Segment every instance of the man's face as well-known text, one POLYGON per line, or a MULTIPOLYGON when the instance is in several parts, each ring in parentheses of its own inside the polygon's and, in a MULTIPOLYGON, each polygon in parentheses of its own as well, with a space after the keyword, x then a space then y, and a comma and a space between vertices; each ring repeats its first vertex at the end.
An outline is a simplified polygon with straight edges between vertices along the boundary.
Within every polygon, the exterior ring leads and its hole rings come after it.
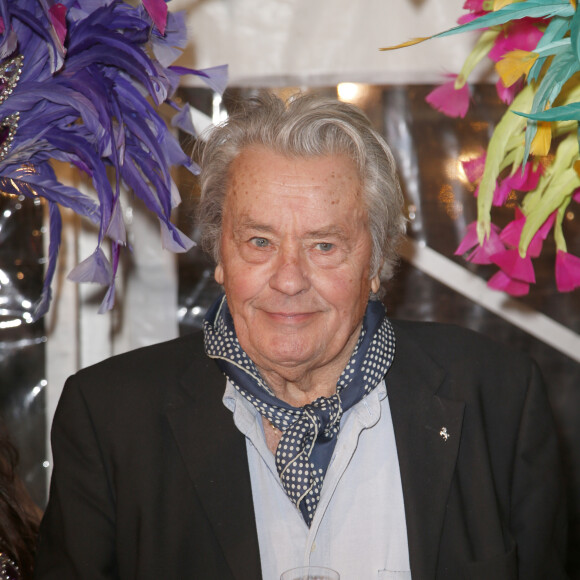
POLYGON ((371 288, 378 291, 379 277, 369 280, 371 241, 362 189, 356 165, 346 155, 327 156, 304 159, 283 156, 259 146, 243 150, 231 166, 224 208, 221 244, 221 260, 215 271, 216 282, 223 284, 240 344, 272 386, 277 380, 300 382, 316 376, 337 379, 348 360, 356 342, 371 288))

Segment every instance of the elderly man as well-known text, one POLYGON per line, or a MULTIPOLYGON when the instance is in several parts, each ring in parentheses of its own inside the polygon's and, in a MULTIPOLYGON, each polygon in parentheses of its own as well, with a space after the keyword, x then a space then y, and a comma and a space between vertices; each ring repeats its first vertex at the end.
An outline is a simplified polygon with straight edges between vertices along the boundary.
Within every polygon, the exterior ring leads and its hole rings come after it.
POLYGON ((49 504, 41 531, 37 578, 202 579, 277 580, 283 571, 302 565, 328 566, 339 571, 341 580, 394 579, 562 579, 563 520, 556 437, 539 373, 528 358, 469 331, 447 326, 389 321, 379 298, 381 276, 390 276, 403 226, 402 199, 390 150, 360 110, 326 98, 298 97, 286 103, 267 93, 247 103, 212 133, 204 150, 200 215, 205 244, 216 260, 215 278, 225 291, 207 314, 204 332, 120 356, 80 372, 67 382, 53 426, 54 471, 49 504))

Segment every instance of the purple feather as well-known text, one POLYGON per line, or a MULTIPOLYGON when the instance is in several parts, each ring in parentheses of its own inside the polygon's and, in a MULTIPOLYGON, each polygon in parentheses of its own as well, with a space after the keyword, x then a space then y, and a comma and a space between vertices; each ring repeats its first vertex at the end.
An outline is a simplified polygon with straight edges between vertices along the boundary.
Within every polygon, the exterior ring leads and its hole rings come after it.
POLYGON ((126 245, 126 231, 123 219, 120 200, 118 198, 114 205, 111 217, 106 233, 106 236, 118 244, 122 245, 126 245))
POLYGON ((33 307, 32 317, 34 322, 43 316, 48 310, 52 296, 51 284, 56 268, 58 253, 61 239, 62 221, 60 211, 57 204, 49 202, 49 230, 50 234, 48 264, 45 275, 41 295, 33 307))
POLYGON ((176 127, 189 134, 195 137, 197 134, 191 118, 190 106, 187 104, 180 109, 178 109, 178 113, 174 115, 171 121, 172 126, 176 127))
MULTIPOLYGON (((44 12, 39 7, 40 14, 36 15, 24 9, 18 8, 11 15, 15 20, 19 20, 23 25, 31 29, 31 31, 45 41, 49 50, 48 54, 50 63, 50 70, 53 74, 61 69, 64 61, 62 52, 54 40, 52 32, 53 30, 52 25, 44 12), (40 18, 48 20, 44 24, 40 18)), ((18 39, 21 52, 23 49, 22 42, 18 39)), ((19 4, 24 4, 24 2, 19 2, 19 4)))
POLYGON ((195 243, 169 222, 160 221, 161 232, 163 245, 163 248, 177 253, 188 251, 195 243))
POLYGON ((18 167, 14 172, 7 171, 0 179, 0 188, 4 193, 16 195, 24 195, 32 199, 42 197, 48 201, 71 209, 76 213, 88 219, 95 224, 100 224, 100 207, 92 198, 81 193, 74 188, 59 183, 56 178, 48 179, 36 174, 29 174, 22 177, 18 167))
POLYGON ((100 246, 91 255, 76 266, 67 276, 71 280, 80 283, 97 283, 103 285, 109 285, 113 277, 113 271, 110 263, 100 246))
POLYGON ((211 88, 222 95, 227 85, 228 77, 228 65, 221 65, 219 66, 199 70, 178 66, 169 66, 170 70, 177 72, 181 75, 192 74, 198 76, 202 80, 211 88))
POLYGON ((115 301, 115 284, 111 283, 108 288, 104 298, 98 310, 98 314, 103 314, 112 309, 114 305, 115 301))
POLYGON ((163 67, 169 67, 181 54, 187 43, 187 36, 184 12, 168 13, 167 27, 163 36, 157 30, 153 30, 151 38, 152 49, 156 58, 163 67))
MULTIPOLYGON (((168 13, 163 35, 161 0, 147 3, 153 19, 141 4, 134 6, 123 0, 60 0, 58 8, 45 0, 0 0, 0 65, 10 64, 17 55, 23 56, 21 76, 5 100, 0 93, 0 119, 19 119, 11 129, 14 136, 8 152, 0 162, 0 186, 5 192, 44 197, 49 202, 51 221, 49 264, 42 293, 36 312, 41 317, 50 302, 50 286, 60 239, 60 216, 57 205, 70 208, 99 226, 98 249, 71 272, 71 279, 101 283, 109 287, 100 309, 111 308, 114 300, 114 280, 126 234, 119 197, 122 183, 126 184, 160 220, 162 244, 173 251, 185 251, 193 243, 171 223, 171 211, 180 200, 170 172, 171 165, 182 165, 197 174, 198 168, 184 152, 155 107, 171 99, 183 74, 196 74, 221 93, 227 79, 227 67, 216 67, 202 71, 171 66, 187 42, 184 14, 168 13), (50 165, 51 159, 71 164, 91 178, 97 199, 59 182, 50 165), (103 244, 111 245, 111 262, 107 259, 103 244)), ((191 120, 185 106, 173 122, 192 132, 191 120)))
POLYGON ((98 313, 102 314, 109 310, 114 306, 115 292, 115 285, 114 281, 115 275, 117 271, 119 263, 120 251, 120 246, 117 244, 113 244, 112 247, 113 264, 112 269, 112 279, 110 283, 104 298, 99 308, 98 313))

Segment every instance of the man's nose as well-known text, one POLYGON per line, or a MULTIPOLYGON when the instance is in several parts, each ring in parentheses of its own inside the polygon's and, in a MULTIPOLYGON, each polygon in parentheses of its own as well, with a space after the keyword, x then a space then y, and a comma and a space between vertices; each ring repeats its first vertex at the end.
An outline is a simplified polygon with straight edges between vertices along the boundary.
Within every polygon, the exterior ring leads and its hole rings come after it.
POLYGON ((274 270, 270 279, 270 287, 283 293, 292 296, 308 289, 310 284, 307 268, 306 259, 301 248, 296 244, 282 244, 279 250, 274 266, 274 270))

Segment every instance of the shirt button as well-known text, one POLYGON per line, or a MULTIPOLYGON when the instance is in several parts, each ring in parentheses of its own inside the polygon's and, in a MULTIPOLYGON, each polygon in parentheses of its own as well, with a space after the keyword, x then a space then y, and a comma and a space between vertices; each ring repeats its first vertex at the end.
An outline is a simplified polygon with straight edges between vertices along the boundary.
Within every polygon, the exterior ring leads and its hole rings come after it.
POLYGON ((316 549, 316 544, 314 541, 311 548, 311 553, 313 553, 316 549))

